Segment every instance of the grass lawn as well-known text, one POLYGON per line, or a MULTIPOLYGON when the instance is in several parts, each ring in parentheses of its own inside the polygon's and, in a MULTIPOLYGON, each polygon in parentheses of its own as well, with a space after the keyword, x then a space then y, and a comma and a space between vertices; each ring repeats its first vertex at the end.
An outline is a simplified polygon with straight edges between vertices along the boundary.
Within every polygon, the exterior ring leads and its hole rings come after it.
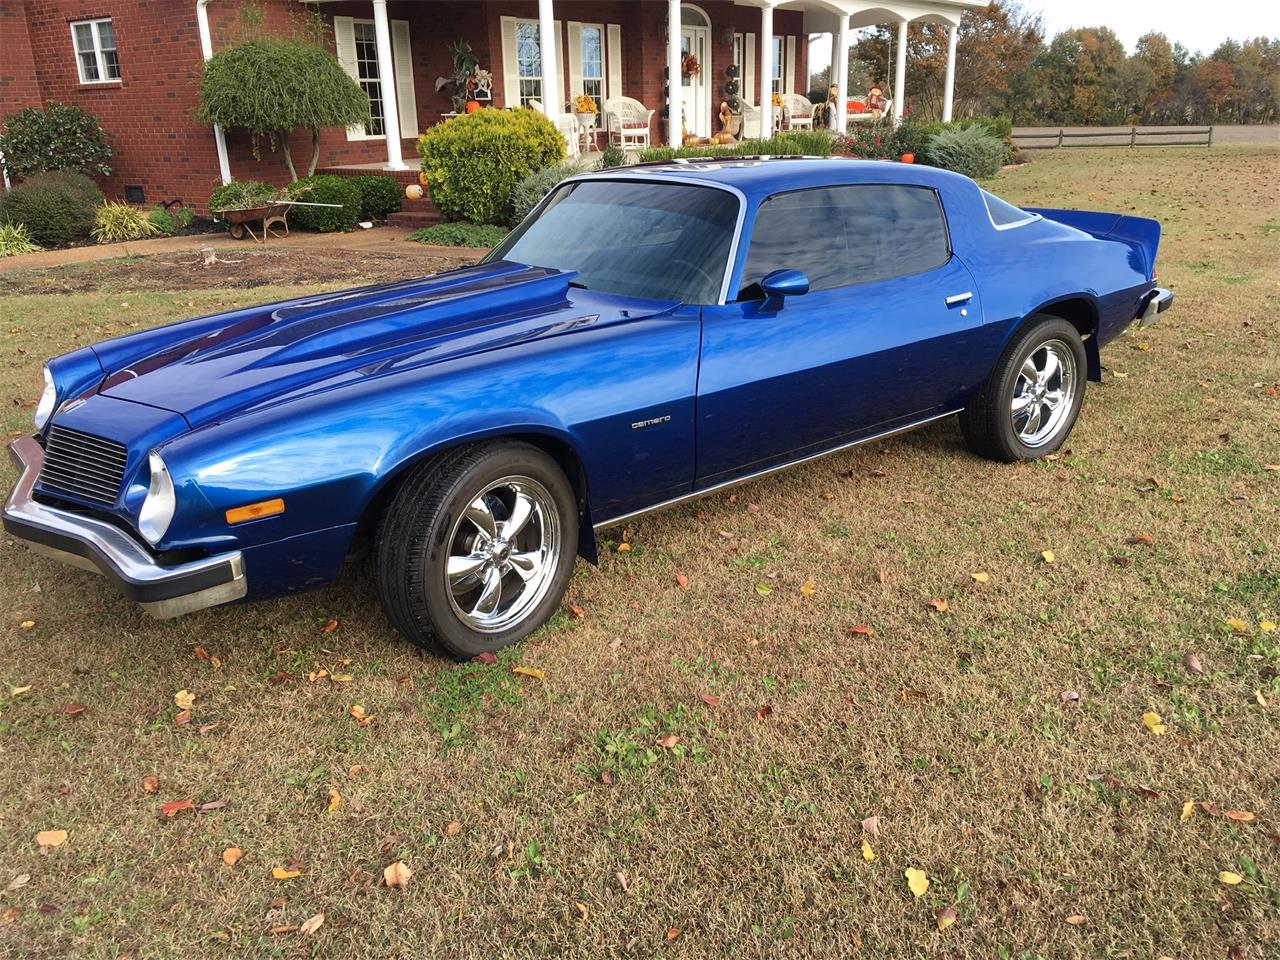
MULTIPOLYGON (((333 589, 155 623, 94 577, 37 557, 7 538, 0 556, 0 863, 0 955, 14 957, 497 957, 751 957, 1272 958, 1280 951, 1280 637, 1264 629, 1280 612, 1280 148, 1047 151, 993 182, 1013 202, 1134 212, 1163 220, 1160 278, 1179 298, 1158 325, 1112 344, 1066 453, 1052 462, 1004 467, 968 455, 952 422, 839 456, 650 518, 610 533, 600 567, 580 566, 562 615, 495 665, 456 665, 413 650, 387 627, 366 566, 355 562, 333 589), (400 860, 413 871, 406 887, 386 887, 383 869, 400 860), (194 693, 190 722, 178 723, 177 691, 194 693), (907 868, 928 874, 923 897, 908 892, 907 868), (37 831, 67 830, 65 843, 40 849, 37 831), (936 913, 954 907, 956 922, 940 932, 936 913), (543 680, 510 672, 519 663, 545 672, 543 680), (161 804, 214 805, 165 815, 161 804), (1159 714, 1162 736, 1143 725, 1146 711, 1159 714), (349 713, 358 703, 375 719, 362 726, 349 713), (323 912, 317 931, 296 929, 323 912)), ((2 300, 4 432, 28 430, 43 357, 128 329, 295 293, 293 287, 163 289, 163 264, 135 263, 136 271, 87 266, 52 294, 11 275, 2 300)))

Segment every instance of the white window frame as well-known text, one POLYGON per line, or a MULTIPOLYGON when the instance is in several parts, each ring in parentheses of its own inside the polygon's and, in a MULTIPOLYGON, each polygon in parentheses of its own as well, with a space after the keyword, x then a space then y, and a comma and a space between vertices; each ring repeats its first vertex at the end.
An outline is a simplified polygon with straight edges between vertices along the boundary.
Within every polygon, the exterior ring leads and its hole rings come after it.
POLYGON ((586 76, 585 71, 586 64, 585 53, 585 48, 582 44, 582 35, 579 36, 578 61, 581 68, 580 77, 574 76, 575 83, 580 80, 578 89, 573 92, 575 96, 586 93, 586 83, 591 80, 599 83, 599 94, 591 94, 598 104, 603 110, 603 101, 608 98, 607 45, 607 37, 606 28, 603 23, 581 23, 580 30, 592 29, 598 31, 599 37, 599 76, 586 76))
MULTIPOLYGON (((360 27, 366 27, 375 31, 374 42, 374 56, 371 62, 378 75, 376 79, 362 79, 359 75, 359 67, 360 61, 358 55, 356 61, 356 74, 353 78, 358 85, 370 84, 376 82, 378 86, 378 99, 381 104, 385 104, 385 86, 381 73, 381 65, 378 60, 377 53, 376 24, 373 19, 352 18, 353 40, 355 28, 360 27)), ((384 105, 382 109, 381 125, 384 129, 378 132, 371 132, 367 126, 360 126, 360 133, 353 135, 349 133, 348 140, 380 140, 385 139, 385 132, 386 114, 384 105)), ((355 40, 355 50, 359 50, 359 40, 355 40)))
MULTIPOLYGON (((529 81, 536 81, 538 94, 525 97, 520 96, 519 53, 518 31, 521 24, 533 26, 538 32, 538 43, 540 58, 545 40, 541 35, 540 20, 524 17, 502 16, 499 21, 502 38, 503 88, 504 105, 509 109, 522 107, 530 100, 538 100, 546 110, 547 92, 542 89, 542 76, 541 71, 535 76, 524 77, 529 81)), ((562 89, 555 92, 557 108, 563 101, 567 78, 563 24, 560 20, 555 20, 553 24, 558 79, 562 89)), ((574 55, 576 60, 580 53, 574 55)))
MULTIPOLYGON (((401 128, 401 139, 412 139, 418 134, 416 94, 413 79, 413 63, 408 21, 390 20, 389 25, 391 35, 393 79, 401 128)), ((334 20, 334 42, 339 61, 343 69, 357 84, 361 83, 356 55, 355 29, 357 24, 375 25, 371 19, 336 16, 334 20)), ((385 140, 385 133, 369 134, 362 123, 346 128, 346 139, 351 142, 385 140)), ((386 92, 385 79, 381 75, 381 63, 377 61, 379 93, 386 92)), ((383 124, 386 119, 384 105, 383 124)))
POLYGON ((116 55, 116 77, 107 76, 107 65, 102 44, 100 24, 105 23, 110 24, 114 38, 114 27, 111 16, 70 21, 69 27, 79 83, 83 85, 110 84, 121 82, 118 45, 110 48, 116 55), (76 30, 77 26, 89 26, 93 46, 92 50, 80 50, 76 30), (82 55, 91 52, 94 56, 99 76, 96 80, 86 77, 82 55))
POLYGON ((774 61, 772 66, 775 76, 770 78, 771 82, 771 93, 783 94, 787 92, 785 88, 786 66, 784 62, 787 48, 784 36, 775 34, 772 39, 774 46, 774 61))

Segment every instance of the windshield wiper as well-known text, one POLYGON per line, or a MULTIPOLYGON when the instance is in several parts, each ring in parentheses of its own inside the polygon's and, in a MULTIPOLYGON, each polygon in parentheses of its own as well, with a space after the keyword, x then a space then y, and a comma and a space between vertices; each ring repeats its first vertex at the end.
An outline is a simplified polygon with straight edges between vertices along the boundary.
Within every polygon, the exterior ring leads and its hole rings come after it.
POLYGON ((587 290, 588 288, 586 284, 580 281, 574 280, 568 281, 568 286, 574 288, 578 289, 587 290))

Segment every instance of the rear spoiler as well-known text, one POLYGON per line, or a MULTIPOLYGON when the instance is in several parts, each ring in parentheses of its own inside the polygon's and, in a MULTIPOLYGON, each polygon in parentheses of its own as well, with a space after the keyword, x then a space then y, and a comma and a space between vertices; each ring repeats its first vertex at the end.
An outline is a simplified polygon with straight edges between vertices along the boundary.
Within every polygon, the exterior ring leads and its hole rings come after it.
POLYGON ((1107 213, 1086 211, 1040 208, 1022 208, 1028 211, 1083 231, 1099 239, 1107 239, 1126 243, 1141 253, 1146 276, 1150 279, 1155 280, 1155 262, 1160 240, 1161 228, 1158 220, 1107 213))

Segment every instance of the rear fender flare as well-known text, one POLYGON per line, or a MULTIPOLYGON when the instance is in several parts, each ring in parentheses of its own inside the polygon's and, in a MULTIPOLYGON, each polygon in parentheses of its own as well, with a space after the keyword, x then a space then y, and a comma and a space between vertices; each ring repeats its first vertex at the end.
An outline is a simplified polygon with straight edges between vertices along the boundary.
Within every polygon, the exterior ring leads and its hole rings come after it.
POLYGON ((1100 353, 1097 338, 1099 326, 1099 311, 1096 299, 1092 294, 1081 292, 1055 297, 1036 306, 1025 314, 1022 320, 1010 327, 1000 348, 1001 355, 1009 344, 1032 320, 1038 314, 1049 314, 1060 317, 1073 324, 1083 337, 1087 360, 1087 379, 1093 382, 1101 382, 1100 353))

